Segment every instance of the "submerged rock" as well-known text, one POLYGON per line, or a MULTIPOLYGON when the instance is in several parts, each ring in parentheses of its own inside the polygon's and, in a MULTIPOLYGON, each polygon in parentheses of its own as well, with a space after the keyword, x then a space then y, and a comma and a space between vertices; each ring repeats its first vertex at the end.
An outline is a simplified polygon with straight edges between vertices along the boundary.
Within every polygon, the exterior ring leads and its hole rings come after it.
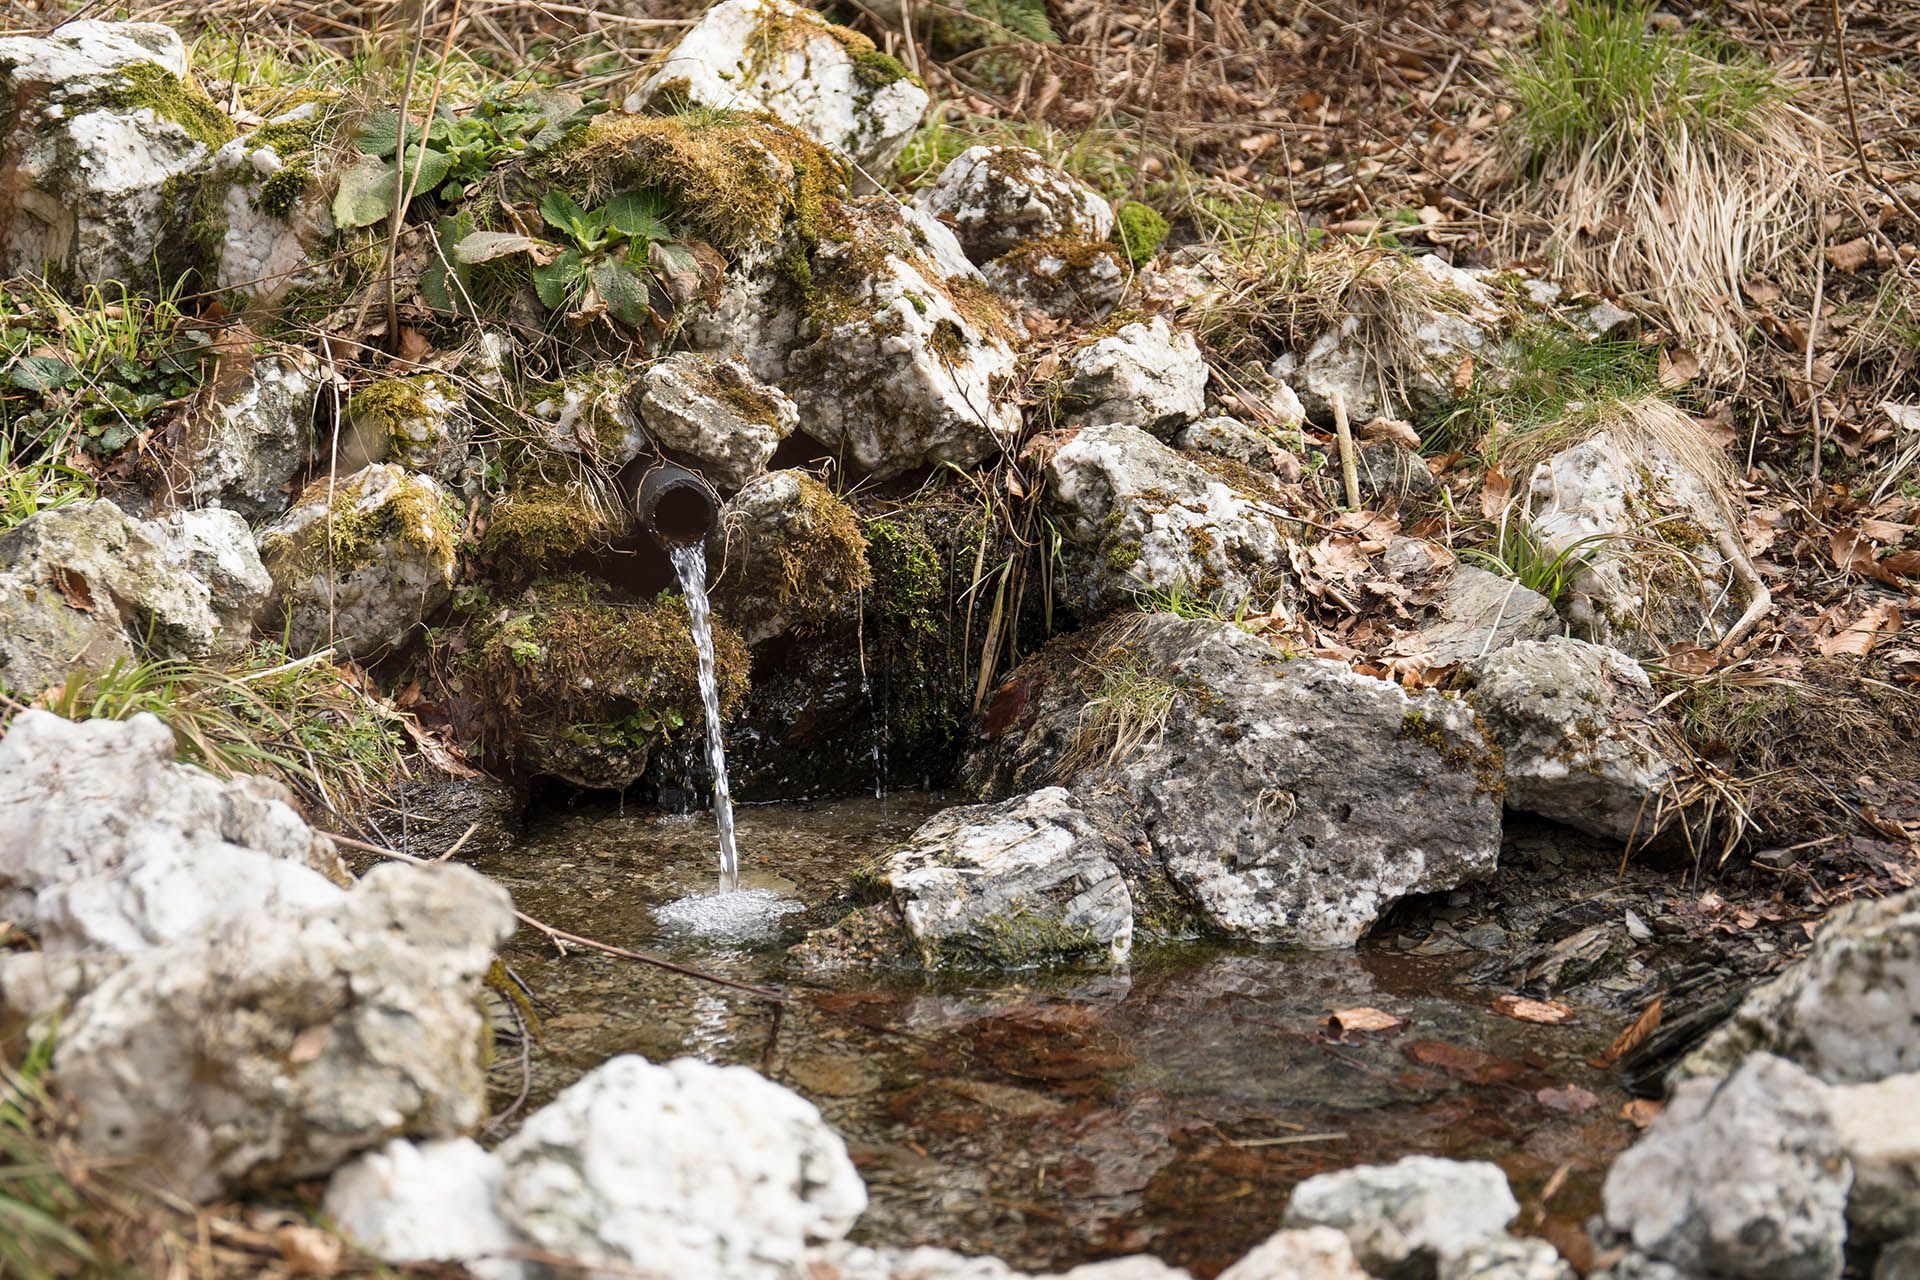
POLYGON ((81 1116, 76 1141, 93 1159, 141 1161, 193 1198, 329 1172, 349 1155, 396 1135, 455 1136, 473 1128, 485 1113, 480 984, 495 949, 514 929, 510 901, 499 886, 462 867, 379 866, 334 904, 296 914, 256 913, 235 919, 216 935, 142 952, 83 998, 62 1022, 53 1072, 81 1116))
POLYGON ((721 494, 734 493, 765 472, 779 444, 799 425, 799 411, 786 393, 758 381, 741 360, 696 353, 677 353, 657 362, 642 375, 638 410, 651 439, 671 457, 696 467, 721 494))
MULTIPOLYGON (((1579 565, 1559 606, 1575 635, 1620 649, 1637 658, 1659 657, 1674 646, 1714 646, 1746 603, 1720 541, 1739 536, 1706 464, 1691 465, 1651 434, 1621 428, 1602 430, 1536 466, 1530 482, 1532 505, 1524 519, 1547 556, 1569 555, 1579 565)), ((1659 417, 1682 417, 1677 411, 1660 405, 1659 417)))
POLYGON ((1486 1241, 1504 1238, 1506 1227, 1520 1212, 1503 1172, 1495 1164, 1410 1156, 1390 1165, 1361 1166, 1312 1177, 1295 1187, 1284 1219, 1289 1227, 1329 1227, 1344 1233, 1366 1273, 1395 1280, 1433 1280, 1454 1260, 1486 1241))
POLYGON ((41 953, 144 950, 224 930, 247 915, 324 907, 338 900, 345 873, 331 844, 301 820, 282 786, 251 775, 226 781, 175 760, 175 736, 157 717, 143 713, 126 720, 71 721, 35 708, 18 714, 0 743, 0 917, 35 934, 41 953))
POLYGON ((1137 837, 1112 817, 1087 810, 1064 789, 1054 786, 1001 803, 949 809, 926 822, 871 873, 880 902, 803 946, 803 953, 823 959, 845 957, 899 927, 921 964, 929 968, 976 965, 1008 969, 1076 961, 1123 966, 1129 957, 1133 938, 1133 903, 1119 867, 1131 861, 1131 842, 1137 837))
POLYGON ((1674 816, 1664 808, 1688 764, 1688 755, 1676 735, 1656 720, 1652 685, 1638 663, 1616 650, 1565 637, 1516 643, 1472 664, 1467 671, 1471 699, 1505 752, 1506 804, 1611 839, 1643 842, 1654 838, 1674 816))
POLYGON ((1841 1274, 1844 1258, 1847 1197, 1852 1178, 1820 1082, 1783 1059, 1757 1053, 1726 1080, 1691 1080, 1675 1090, 1666 1108, 1637 1143, 1617 1159, 1603 1186, 1605 1224, 1643 1255, 1671 1264, 1687 1275, 1748 1277, 1752 1280, 1833 1280, 1841 1274))
POLYGON ((263 570, 243 521, 220 512, 161 522, 138 522, 106 499, 41 510, 0 536, 0 686, 30 697, 65 680, 72 671, 96 671, 141 652, 164 658, 202 657, 249 636, 263 570))
POLYGON ((541 1251, 586 1264, 588 1277, 627 1275, 636 1269, 738 1280, 797 1280, 808 1247, 841 1239, 867 1204, 866 1192, 840 1138, 829 1129, 812 1104, 743 1066, 719 1067, 687 1057, 659 1066, 633 1055, 611 1059, 569 1087, 498 1150, 504 1166, 497 1206, 508 1227, 541 1251))
POLYGON ((192 233, 195 199, 211 154, 232 136, 232 124, 188 77, 188 53, 176 32, 157 24, 84 20, 65 23, 48 36, 0 39, 0 91, 7 131, 7 179, 0 197, 0 272, 43 276, 71 284, 152 283, 157 265, 160 284, 170 285, 187 269, 204 265, 209 248, 192 233))
POLYGON ((725 505, 712 561, 720 566, 714 593, 723 617, 742 631, 748 644, 757 646, 782 635, 818 633, 834 618, 854 619, 859 593, 872 583, 865 537, 856 514, 824 484, 803 472, 783 470, 753 480, 725 505))
POLYGON ((306 466, 314 448, 314 413, 319 384, 318 362, 302 351, 252 356, 239 351, 222 357, 215 374, 210 411, 185 416, 182 439, 172 455, 169 482, 187 507, 227 507, 252 522, 269 521, 285 511, 290 501, 289 487, 306 466))
POLYGON ((301 655, 331 645, 350 658, 365 659, 400 645, 451 595, 455 563, 456 522, 451 495, 434 479, 391 464, 375 464, 343 478, 323 479, 310 486, 286 516, 263 532, 259 543, 275 587, 261 625, 272 632, 284 629, 290 649, 301 655))
POLYGON ((1351 945, 1396 899, 1446 888, 1494 870, 1500 838, 1500 757, 1467 705, 1432 691, 1416 696, 1326 659, 1291 659, 1230 623, 1150 613, 1057 641, 1004 681, 986 715, 987 739, 967 761, 966 778, 982 794, 1000 796, 1051 783, 1109 788, 1126 801, 1174 883, 1218 928, 1253 939, 1314 947, 1351 945))
POLYGON ((878 50, 867 36, 825 20, 810 9, 782 0, 724 0, 710 8, 667 54, 626 104, 631 112, 651 103, 673 109, 694 105, 742 113, 764 112, 837 152, 880 182, 919 126, 930 97, 897 60, 878 50))
POLYGON ((1832 912, 1822 924, 1806 957, 1748 993, 1734 1014, 1679 1066, 1680 1075, 1720 1076, 1729 1073, 1751 1054, 1762 1051, 1788 1059, 1829 1083, 1862 1083, 1920 1070, 1920 889, 1883 899, 1855 901, 1832 912))
POLYGON ((1230 484, 1194 460, 1131 426, 1110 425, 1084 428, 1057 451, 1047 463, 1045 501, 1062 539, 1063 598, 1088 614, 1126 605, 1151 592, 1178 593, 1228 613, 1245 606, 1264 607, 1287 588, 1289 562, 1284 511, 1272 501, 1230 484))
POLYGON ((1045 160, 1039 153, 1027 147, 976 145, 965 150, 947 164, 935 181, 915 194, 915 206, 951 227, 968 257, 980 266, 1009 253, 1023 242, 1064 238, 1103 242, 1113 233, 1113 208, 1097 191, 1045 160))
POLYGON ((1122 326, 1110 335, 1096 339, 1074 352, 1066 362, 1062 404, 1071 425, 1121 424, 1167 439, 1204 413, 1208 371, 1193 335, 1171 327, 1163 316, 1122 326))

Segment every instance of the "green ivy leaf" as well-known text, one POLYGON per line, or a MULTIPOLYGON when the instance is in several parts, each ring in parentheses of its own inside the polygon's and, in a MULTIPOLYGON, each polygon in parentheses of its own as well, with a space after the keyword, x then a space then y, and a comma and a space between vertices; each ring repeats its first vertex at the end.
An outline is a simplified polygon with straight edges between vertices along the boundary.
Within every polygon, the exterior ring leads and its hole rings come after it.
POLYGON ((631 238, 650 242, 668 239, 671 233, 664 219, 667 209, 664 202, 649 194, 631 192, 611 197, 603 208, 609 224, 631 238))
POLYGON ((650 315, 648 288, 644 278, 623 261, 611 258, 604 258, 595 262, 591 269, 591 280, 605 302, 608 313, 627 325, 638 329, 650 315))
POLYGON ((585 274, 581 256, 573 249, 562 253, 551 263, 533 268, 532 274, 535 290, 542 304, 550 310, 557 310, 564 306, 572 289, 585 274))

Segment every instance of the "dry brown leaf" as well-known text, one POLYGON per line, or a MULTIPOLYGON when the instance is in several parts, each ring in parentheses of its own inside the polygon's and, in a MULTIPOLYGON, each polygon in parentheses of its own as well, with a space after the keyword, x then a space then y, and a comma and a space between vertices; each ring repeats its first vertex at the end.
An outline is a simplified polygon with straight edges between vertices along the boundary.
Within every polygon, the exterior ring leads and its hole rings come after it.
POLYGON ((420 363, 433 353, 434 347, 428 338, 420 331, 409 326, 401 326, 399 333, 399 340, 397 354, 401 360, 412 363, 420 363))
POLYGON ((292 1064, 296 1065, 312 1061, 318 1058, 332 1038, 332 1027, 328 1024, 317 1024, 308 1027, 296 1034, 287 1052, 287 1060, 292 1064))
POLYGON ((1827 261, 1834 269, 1844 273, 1858 272, 1871 261, 1872 251, 1870 241, 1863 236, 1838 245, 1830 246, 1826 251, 1827 261))
POLYGON ((1543 1088, 1535 1092, 1534 1097, 1543 1105, 1554 1111, 1570 1115, 1579 1115, 1599 1104, 1599 1098, 1593 1092, 1578 1085, 1570 1084, 1564 1086, 1543 1088))
POLYGON ((1900 543, 1914 530, 1914 525, 1876 518, 1862 518, 1859 531, 1866 537, 1880 543, 1900 543))
POLYGON ((53 584, 69 606, 79 611, 93 613, 97 608, 90 585, 84 576, 67 566, 57 566, 53 571, 52 578, 53 584))
POLYGON ((1513 483, 1500 466, 1496 465, 1486 472, 1481 490, 1480 505, 1483 516, 1490 519, 1495 518, 1505 509, 1511 500, 1513 483))
POLYGON ((1857 619, 1833 635, 1822 638, 1815 643, 1822 656, 1844 656, 1865 657, 1884 637, 1898 632, 1903 617, 1902 610, 1890 602, 1881 602, 1870 607, 1857 619))
POLYGON ((1491 1006, 1495 1012, 1517 1020, 1550 1025, 1558 1025, 1573 1021, 1575 1016, 1569 1007, 1556 1001, 1535 1000, 1523 996, 1510 994, 1497 997, 1491 1006))
POLYGON ((1405 1020, 1375 1007, 1358 1007, 1332 1012, 1325 1022, 1337 1035, 1353 1032, 1375 1032, 1391 1030, 1404 1025, 1405 1020))
POLYGON ((1421 443, 1420 436, 1410 423, 1403 420, 1377 416, 1359 428, 1359 438, 1367 442, 1388 441, 1398 442, 1411 450, 1418 450, 1421 443))
POLYGON ((1621 1057, 1646 1041, 1660 1025, 1663 1014, 1664 996, 1656 996, 1631 1025, 1621 1032, 1603 1054, 1590 1061, 1597 1066, 1610 1066, 1621 1057))
POLYGON ((331 1276, 338 1272, 342 1260, 343 1244, 339 1237, 320 1228, 303 1225, 287 1225, 275 1232, 275 1241, 282 1260, 292 1274, 302 1276, 331 1276))
POLYGON ((1623 1105, 1620 1112, 1621 1117, 1639 1129, 1645 1129, 1660 1115, 1664 1108, 1663 1103, 1655 1099, 1635 1098, 1623 1105))
POLYGON ((1474 361, 1471 355, 1464 355, 1454 371, 1451 380, 1451 388, 1455 398, 1464 397, 1471 388, 1474 372, 1474 361))
POLYGON ((1662 387, 1671 390, 1684 386, 1699 375, 1701 367, 1698 357, 1692 352, 1684 348, 1662 349, 1658 361, 1658 378, 1662 387))

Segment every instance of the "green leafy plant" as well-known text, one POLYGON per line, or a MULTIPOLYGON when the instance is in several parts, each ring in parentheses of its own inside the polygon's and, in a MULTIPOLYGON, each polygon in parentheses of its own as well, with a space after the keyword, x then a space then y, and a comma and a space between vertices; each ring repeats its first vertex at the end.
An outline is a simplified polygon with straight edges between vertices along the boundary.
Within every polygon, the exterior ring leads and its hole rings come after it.
MULTIPOLYGON (((408 123, 405 144, 408 188, 420 196, 430 195, 449 203, 466 197, 475 183, 509 160, 548 151, 593 112, 576 95, 548 90, 518 90, 485 96, 469 114, 457 116, 443 108, 424 126, 408 123)), ((342 173, 331 211, 337 225, 346 230, 371 225, 392 214, 402 142, 397 111, 374 112, 363 122, 355 142, 360 158, 342 173)))
POLYGON ((517 232, 476 229, 457 218, 442 224, 444 267, 437 280, 423 284, 430 303, 457 310, 449 277, 458 276, 462 287, 471 284, 464 270, 502 258, 523 255, 532 261, 531 278, 540 302, 551 311, 565 311, 579 323, 604 314, 635 329, 705 289, 719 274, 720 259, 702 242, 677 238, 670 227, 665 202, 649 193, 626 192, 589 211, 562 192, 548 192, 539 203, 541 217, 561 238, 549 241, 517 232), (656 295, 667 307, 655 308, 656 295))
POLYGON ((1492 548, 1463 549, 1460 554, 1463 559, 1499 576, 1515 581, 1557 605, 1573 580, 1589 566, 1600 545, 1619 536, 1605 533, 1585 537, 1556 552, 1523 520, 1510 520, 1503 517, 1492 548))

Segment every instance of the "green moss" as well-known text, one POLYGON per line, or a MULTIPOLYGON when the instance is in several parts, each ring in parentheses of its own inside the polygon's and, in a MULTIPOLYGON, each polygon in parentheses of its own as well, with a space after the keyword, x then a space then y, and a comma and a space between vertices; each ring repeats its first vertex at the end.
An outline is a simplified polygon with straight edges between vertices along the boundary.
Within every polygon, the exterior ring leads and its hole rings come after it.
POLYGON ((198 86, 153 63, 137 61, 122 68, 123 85, 107 96, 108 103, 121 111, 152 110, 157 118, 173 123, 210 150, 216 150, 235 136, 234 126, 227 117, 198 86))
POLYGON ((782 617, 792 632, 817 631, 835 618, 845 616, 853 599, 872 584, 866 541, 856 514, 825 485, 809 476, 796 475, 799 492, 797 505, 773 527, 755 530, 742 545, 737 572, 730 572, 715 592, 724 612, 747 621, 765 614, 782 617))
POLYGON ((1104 259, 1113 259, 1117 250, 1111 242, 1068 236, 1034 237, 1019 243, 1002 255, 998 261, 1011 266, 1029 266, 1043 259, 1057 260, 1076 270, 1091 269, 1104 259))
POLYGON ((423 394, 422 382, 409 378, 389 378, 374 383, 351 395, 345 407, 346 416, 351 420, 373 422, 389 427, 401 422, 416 420, 426 416, 429 410, 423 394))
POLYGON ((1136 201, 1129 201, 1121 206, 1116 214, 1115 237, 1131 263, 1137 268, 1149 261, 1165 242, 1170 230, 1169 223, 1156 209, 1136 201))
POLYGON ((968 344, 966 332, 954 321, 945 318, 935 321, 928 344, 935 353, 950 364, 960 362, 965 356, 968 344))
POLYGON ((1069 924, 1058 918, 1021 909, 986 919, 977 924, 975 933, 943 940, 924 956, 929 967, 945 964, 960 965, 984 965, 999 969, 1017 969, 1078 960, 1109 949, 1087 926, 1069 924))
POLYGON ((583 490, 555 485, 540 485, 512 492, 494 505, 479 548, 491 567, 507 578, 524 580, 553 569, 572 557, 607 545, 624 530, 583 490))
POLYGON ((779 406, 766 389, 746 375, 738 365, 728 360, 702 366, 699 390, 727 405, 748 422, 773 425, 779 421, 779 406))
POLYGON ((870 48, 853 53, 852 59, 855 79, 865 88, 875 91, 901 80, 918 81, 899 60, 875 48, 870 48))
POLYGON ((314 163, 324 131, 318 118, 264 124, 248 135, 249 146, 269 148, 282 161, 281 167, 263 181, 251 198, 256 209, 281 218, 287 217, 307 193, 316 177, 314 163))
POLYGON ((734 252, 773 240, 791 227, 810 239, 825 234, 830 222, 828 204, 848 194, 844 166, 821 146, 770 117, 700 109, 672 116, 603 116, 533 166, 530 177, 538 184, 560 188, 589 208, 621 190, 656 191, 670 203, 676 219, 720 249, 734 252))
MULTIPOLYGON (((450 563, 455 555, 455 535, 460 522, 443 494, 411 479, 398 485, 375 504, 362 505, 361 498, 368 478, 381 475, 381 468, 372 468, 334 486, 330 518, 313 520, 295 534, 270 533, 261 540, 261 555, 276 580, 327 573, 340 577, 373 563, 382 550, 396 543, 424 551, 437 562, 450 563)), ((310 484, 298 503, 328 502, 328 479, 310 484)))

